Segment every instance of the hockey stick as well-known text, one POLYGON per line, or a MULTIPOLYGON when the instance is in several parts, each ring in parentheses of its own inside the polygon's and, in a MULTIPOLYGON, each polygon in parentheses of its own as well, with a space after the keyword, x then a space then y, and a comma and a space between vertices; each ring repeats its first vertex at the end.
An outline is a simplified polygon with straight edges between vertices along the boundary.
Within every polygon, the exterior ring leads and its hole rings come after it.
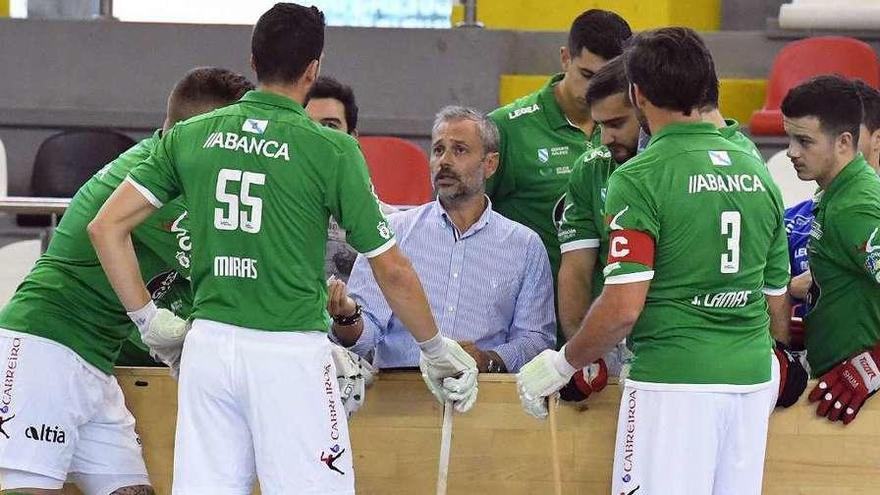
POLYGON ((548 397, 548 410, 550 431, 551 443, 551 456, 553 468, 554 488, 554 495, 562 495, 562 487, 560 463, 559 459, 558 448, 557 421, 558 393, 548 397))
POLYGON ((453 401, 447 400, 444 405, 443 422, 442 427, 438 477, 436 495, 446 495, 449 463, 451 446, 453 419, 453 401))

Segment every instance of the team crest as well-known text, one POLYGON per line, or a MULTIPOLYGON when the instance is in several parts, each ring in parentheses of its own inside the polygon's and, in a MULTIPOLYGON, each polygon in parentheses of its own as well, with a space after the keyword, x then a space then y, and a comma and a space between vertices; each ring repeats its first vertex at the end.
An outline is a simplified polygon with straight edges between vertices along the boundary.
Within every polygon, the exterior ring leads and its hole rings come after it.
POLYGON ((728 166, 732 165, 730 157, 727 151, 712 151, 708 151, 710 161, 716 166, 728 166))
POLYGON ((377 225, 377 229, 380 236, 384 239, 388 240, 391 236, 391 230, 388 226, 386 222, 382 221, 377 225))
POLYGON ((549 159, 549 150, 546 148, 541 148, 537 150, 537 156, 540 162, 543 163, 547 163, 549 159))
POLYGON ((266 130, 268 124, 268 120, 248 118, 244 122, 242 127, 242 131, 257 134, 263 134, 266 130))

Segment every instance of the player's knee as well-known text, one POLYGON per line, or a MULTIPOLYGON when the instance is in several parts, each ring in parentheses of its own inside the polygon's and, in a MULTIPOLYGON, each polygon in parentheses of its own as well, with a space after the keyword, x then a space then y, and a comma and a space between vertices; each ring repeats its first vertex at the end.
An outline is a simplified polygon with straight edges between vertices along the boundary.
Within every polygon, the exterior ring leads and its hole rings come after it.
POLYGON ((146 473, 129 475, 111 474, 79 473, 71 473, 68 477, 71 482, 75 483, 82 492, 87 495, 156 495, 153 489, 150 485, 149 479, 146 473))
POLYGON ((122 487, 114 491, 109 495, 155 495, 155 491, 153 489, 150 485, 139 485, 135 486, 122 487))

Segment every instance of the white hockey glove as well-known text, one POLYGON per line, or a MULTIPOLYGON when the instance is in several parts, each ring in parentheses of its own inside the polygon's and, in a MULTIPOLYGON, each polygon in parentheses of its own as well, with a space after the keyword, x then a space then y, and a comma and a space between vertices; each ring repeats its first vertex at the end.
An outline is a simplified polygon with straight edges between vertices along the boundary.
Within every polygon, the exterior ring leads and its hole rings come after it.
POLYGON ((522 367, 520 371, 516 376, 519 395, 524 410, 529 414, 539 419, 544 419, 548 414, 546 398, 567 384, 577 370, 565 359, 564 346, 559 352, 549 349, 545 350, 522 367))
POLYGON ((190 328, 188 322, 180 318, 170 311, 163 308, 157 308, 154 302, 150 301, 143 308, 127 313, 138 329, 144 344, 148 346, 153 356, 170 367, 172 376, 176 377, 179 371, 181 357, 184 340, 190 328))
POLYGON ((338 345, 331 344, 331 354, 335 365, 341 401, 349 419, 363 404, 365 399, 365 390, 374 382, 374 376, 378 371, 368 361, 338 345))
POLYGON ((448 400, 453 401, 456 410, 463 413, 467 411, 472 407, 476 400, 478 392, 476 361, 455 341, 441 336, 439 333, 434 337, 418 344, 421 349, 420 367, 423 378, 432 394, 437 398, 440 403, 444 403, 448 400))

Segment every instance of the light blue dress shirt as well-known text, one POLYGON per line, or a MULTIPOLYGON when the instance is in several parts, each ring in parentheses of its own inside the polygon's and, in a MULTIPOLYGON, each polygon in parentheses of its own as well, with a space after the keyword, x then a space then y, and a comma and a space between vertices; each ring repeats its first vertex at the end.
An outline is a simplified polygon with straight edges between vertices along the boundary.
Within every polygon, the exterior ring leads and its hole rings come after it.
MULTIPOLYGON (((433 314, 442 335, 457 341, 472 341, 483 351, 495 351, 503 360, 509 372, 514 372, 543 350, 555 347, 556 325, 551 271, 546 251, 538 235, 528 228, 493 211, 487 197, 487 207, 477 222, 461 234, 438 201, 391 215, 389 221, 396 235, 397 243, 411 262, 424 288, 433 314)), ((363 307, 364 330, 358 341, 349 349, 362 356, 374 351, 374 364, 380 368, 419 366, 419 349, 414 339, 388 305, 374 278, 367 259, 360 254, 355 263, 348 283, 349 295, 363 307)))

